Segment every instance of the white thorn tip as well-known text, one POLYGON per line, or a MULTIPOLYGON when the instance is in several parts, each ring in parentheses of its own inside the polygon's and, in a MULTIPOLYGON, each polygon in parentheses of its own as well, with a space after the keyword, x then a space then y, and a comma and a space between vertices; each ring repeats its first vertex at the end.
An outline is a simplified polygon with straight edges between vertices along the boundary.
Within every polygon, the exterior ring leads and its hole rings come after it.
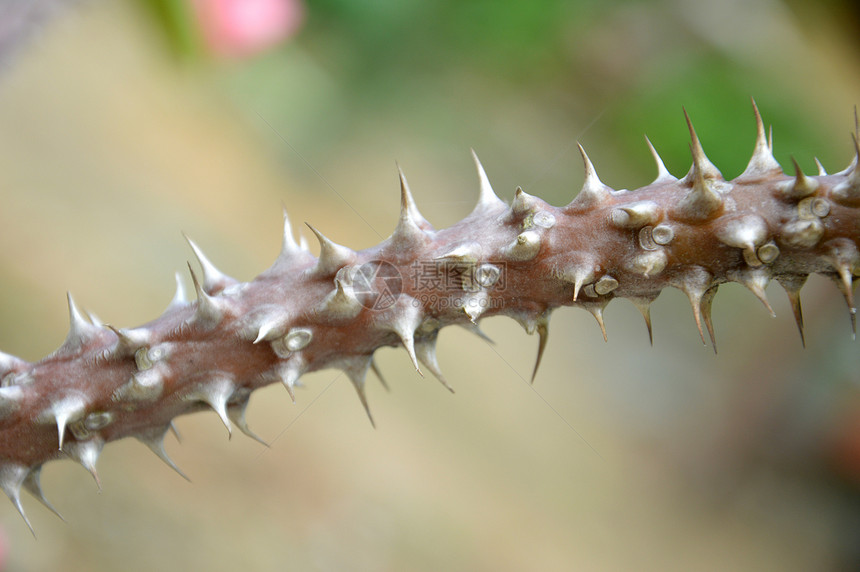
POLYGON ((0 487, 8 497, 15 507, 35 538, 35 532, 25 512, 21 502, 20 493, 21 488, 30 471, 27 467, 15 464, 0 465, 0 487))
POLYGON ((305 223, 308 227, 315 235, 320 245, 320 253, 317 264, 314 268, 315 273, 322 276, 334 274, 339 269, 351 263, 355 260, 355 252, 344 246, 335 243, 326 237, 312 225, 305 223))
POLYGON ((758 108, 753 98, 752 104, 755 117, 756 127, 756 140, 752 156, 745 170, 740 176, 756 177, 768 174, 777 171, 781 172, 781 168, 773 156, 772 151, 772 144, 767 134, 758 108))
POLYGON ((135 435, 136 438, 145 445, 160 459, 167 465, 184 479, 189 482, 191 482, 190 478, 182 471, 178 467, 169 456, 166 451, 164 445, 164 439, 168 431, 176 431, 171 422, 170 424, 162 428, 157 428, 148 430, 141 434, 135 435))
POLYGON ((244 434, 268 448, 270 445, 250 429, 247 423, 246 416, 246 411, 248 404, 248 399, 245 399, 238 403, 229 405, 227 408, 227 413, 232 423, 244 434))
POLYGON ((226 275, 219 270, 214 265, 205 255, 196 243, 189 237, 183 233, 183 235, 191 248, 203 272, 203 289, 209 294, 214 294, 228 286, 237 283, 235 279, 226 275))
POLYGON ((228 436, 232 438, 232 426, 230 422, 230 418, 227 412, 227 403, 235 390, 235 386, 229 379, 221 378, 201 385, 196 388, 186 395, 185 399, 200 401, 206 403, 218 415, 228 432, 228 436))
POLYGON ((478 202, 473 212, 484 210, 488 210, 497 207, 505 207, 505 204, 498 198, 491 185, 485 170, 480 161, 474 149, 471 149, 471 154, 474 161, 479 179, 479 197, 478 202))
POLYGON ((646 134, 645 139, 656 165, 658 173, 652 184, 656 184, 664 182, 669 182, 677 180, 666 168, 664 163, 650 140, 646 134))
POLYGON ((82 417, 85 411, 85 402, 80 396, 69 396, 54 403, 51 407, 50 411, 56 423, 58 431, 58 450, 62 450, 64 442, 65 430, 69 423, 77 420, 82 417))

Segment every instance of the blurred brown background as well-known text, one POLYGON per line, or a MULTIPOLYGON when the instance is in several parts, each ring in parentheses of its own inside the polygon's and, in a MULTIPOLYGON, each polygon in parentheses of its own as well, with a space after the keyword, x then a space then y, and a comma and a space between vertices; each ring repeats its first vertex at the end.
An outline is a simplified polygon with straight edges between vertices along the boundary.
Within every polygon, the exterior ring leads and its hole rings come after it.
MULTIPOLYGON (((641 187, 656 174, 642 136, 646 131, 676 176, 689 167, 688 139, 680 107, 686 105, 711 159, 731 178, 743 170, 755 139, 750 95, 773 126, 776 158, 790 171, 790 155, 813 174, 815 155, 833 172, 851 160, 852 107, 860 98, 857 17, 846 2, 712 1, 403 1, 305 0, 277 46, 232 52, 202 29, 200 12, 177 0, 89 0, 55 6, 3 60, 0 87, 0 349, 35 361, 61 344, 67 329, 65 290, 104 321, 121 326, 139 325, 160 313, 173 294, 173 275, 192 256, 179 231, 191 235, 221 269, 246 281, 265 269, 279 252, 282 203, 306 238, 305 219, 339 243, 364 248, 391 234, 399 207, 395 160, 405 169, 423 215, 441 227, 469 213, 478 191, 468 148, 476 148, 499 195, 510 201, 516 184, 556 205, 568 203, 582 183, 575 141, 584 143, 603 181, 617 188, 641 187)), ((137 442, 114 443, 100 457, 101 494, 84 469, 69 462, 47 464, 42 480, 47 495, 68 520, 65 524, 27 496, 23 501, 39 537, 35 541, 11 505, 0 509, 7 570, 798 570, 844 570, 859 561, 860 527, 860 358, 841 296, 828 280, 814 276, 804 291, 808 347, 802 351, 788 304, 779 286, 769 288, 776 320, 741 286, 723 287, 714 307, 720 355, 701 345, 684 294, 667 290, 653 307, 654 348, 634 306, 619 301, 607 309, 608 344, 585 311, 556 311, 544 364, 533 389, 528 383, 537 343, 509 319, 483 321, 493 347, 457 328, 442 332, 438 356, 457 395, 414 373, 403 350, 378 353, 391 393, 371 381, 368 392, 378 429, 372 430, 348 382, 331 370, 306 376, 294 406, 281 386, 261 390, 250 403, 250 426, 273 445, 268 450, 241 435, 229 441, 215 414, 179 418, 183 443, 168 439, 168 451, 194 483, 182 480, 137 442)), ((4 19, 27 3, 4 0, 4 19)))

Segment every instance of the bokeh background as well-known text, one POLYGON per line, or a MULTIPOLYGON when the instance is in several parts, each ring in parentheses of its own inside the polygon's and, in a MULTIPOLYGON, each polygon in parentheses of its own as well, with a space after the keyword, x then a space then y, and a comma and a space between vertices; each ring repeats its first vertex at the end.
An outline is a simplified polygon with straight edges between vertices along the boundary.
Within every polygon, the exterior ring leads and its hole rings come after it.
MULTIPOLYGON (((852 158, 853 107, 860 99, 858 15, 849 2, 665 0, 661 1, 277 0, 79 0, 0 1, 0 10, 0 206, 0 349, 35 361, 61 344, 67 329, 66 290, 104 321, 121 326, 140 324, 160 313, 173 294, 174 275, 192 257, 179 232, 191 235, 221 269, 246 281, 265 269, 279 252, 282 204, 306 238, 305 220, 339 243, 364 248, 391 234, 399 208, 395 159, 404 168, 425 218, 442 227, 470 212, 478 190, 468 148, 476 148, 499 195, 509 201, 517 184, 557 206, 569 202, 582 183, 576 140, 585 144, 603 181, 617 188, 641 187, 656 174, 642 136, 646 132, 676 176, 689 169, 688 137, 680 108, 689 110, 711 160, 730 178, 742 172, 753 146, 752 95, 773 130, 776 158, 790 171, 790 156, 813 174, 816 155, 830 171, 841 170, 852 158)), ((829 280, 813 276, 803 293, 808 347, 801 347, 788 304, 778 285, 768 289, 777 319, 739 285, 723 287, 714 305, 719 355, 701 344, 684 294, 667 290, 653 306, 654 348, 634 306, 617 301, 607 309, 608 344, 587 312, 557 310, 544 362, 534 388, 528 383, 537 343, 510 319, 482 321, 493 346, 459 329, 442 331, 438 355, 457 395, 415 374, 403 350, 386 349, 376 354, 393 391, 371 382, 368 392, 378 429, 372 430, 347 380, 332 370, 308 375, 294 405, 280 386, 258 391, 248 411, 251 427, 272 444, 269 450, 239 434, 230 441, 215 414, 179 418, 182 443, 169 439, 168 451, 193 482, 185 482, 135 441, 112 443, 100 458, 101 493, 82 468, 70 462, 47 464, 41 482, 65 523, 25 495, 24 504, 39 536, 35 541, 11 505, 0 507, 0 566, 8 570, 798 570, 849 570, 860 561, 860 357, 841 295, 829 280)))

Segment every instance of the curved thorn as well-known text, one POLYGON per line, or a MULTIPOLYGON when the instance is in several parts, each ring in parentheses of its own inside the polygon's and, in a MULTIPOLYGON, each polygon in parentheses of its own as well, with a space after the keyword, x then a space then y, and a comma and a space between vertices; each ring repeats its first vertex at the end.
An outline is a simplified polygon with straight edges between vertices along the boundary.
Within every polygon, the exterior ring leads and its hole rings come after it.
POLYGON ((42 489, 40 481, 40 476, 42 467, 38 466, 30 471, 23 482, 23 486, 29 493, 43 504, 47 508, 58 517, 65 522, 64 518, 48 500, 45 496, 42 489))
POLYGON ((473 322, 469 321, 455 324, 461 327, 476 335, 481 339, 489 344, 495 344, 495 341, 491 338, 481 329, 479 325, 473 322))
POLYGON ((286 207, 283 207, 283 230, 281 250, 278 259, 280 261, 285 261, 290 259, 296 255, 302 252, 302 250, 294 237, 291 225, 286 207))
POLYGON ((168 430, 172 433, 177 441, 177 442, 181 443, 182 439, 180 434, 173 421, 168 422, 167 430, 168 430))
POLYGON ((346 282, 335 277, 334 282, 336 288, 326 296, 317 308, 317 312, 332 319, 338 320, 355 318, 364 308, 356 296, 351 285, 344 283, 346 282))
POLYGON ((815 157, 814 160, 818 169, 818 175, 821 176, 825 176, 828 174, 823 166, 817 157, 815 157))
POLYGON ((235 391, 235 387, 232 381, 226 378, 217 378, 209 382, 200 385, 185 395, 186 400, 200 401, 207 404, 218 415, 228 432, 228 437, 232 437, 232 426, 230 422, 230 418, 227 412, 227 402, 235 391))
POLYGON ((581 190, 567 206, 567 208, 588 208, 605 202, 609 197, 608 187, 600 180, 592 163, 582 145, 577 142, 578 148, 583 161, 585 179, 581 190))
POLYGON ((76 395, 61 399, 52 405, 50 411, 54 418, 58 429, 58 450, 63 450, 65 430, 69 422, 73 421, 81 417, 85 410, 85 403, 81 397, 76 395))
POLYGON ((539 340, 536 360, 531 379, 533 385, 541 363, 548 340, 549 313, 548 312, 537 320, 535 330, 539 336, 539 340))
POLYGON ((777 170, 781 172, 781 168, 773 156, 772 151, 772 144, 769 140, 765 132, 765 128, 758 108, 753 98, 752 103, 755 118, 757 135, 753 154, 745 170, 740 176, 758 176, 770 173, 777 170))
POLYGON ((372 426, 376 428, 375 422, 370 410, 365 391, 365 383, 367 371, 372 360, 372 355, 366 356, 356 356, 343 359, 338 363, 332 366, 342 369, 349 379, 357 392, 358 396, 372 426))
POLYGON ((94 438, 87 441, 78 441, 66 444, 66 451, 68 455, 86 469, 93 477, 100 493, 102 489, 102 485, 96 468, 96 464, 105 442, 100 438, 94 438))
POLYGON ((249 428, 246 418, 246 411, 249 401, 249 396, 239 402, 228 405, 227 410, 227 415, 232 423, 244 434, 254 440, 269 448, 271 445, 260 437, 249 428))
POLYGON ((90 323, 98 328, 103 328, 105 324, 94 312, 88 311, 86 313, 90 323))
POLYGON ((431 337, 420 339, 416 344, 416 353, 419 360, 441 383, 447 389, 452 393, 455 392, 452 386, 448 383, 439 366, 436 353, 436 344, 437 336, 435 332, 431 337))
POLYGON ((252 343, 257 344, 263 341, 271 341, 284 335, 290 320, 290 316, 284 312, 283 314, 276 313, 265 316, 257 328, 257 334, 252 343))
POLYGON ((375 360, 371 359, 370 367, 373 372, 383 387, 387 392, 391 391, 389 386, 384 377, 375 360))
POLYGON ((603 317, 603 309, 605 305, 588 304, 585 307, 595 318, 599 326, 605 343, 609 342, 606 329, 603 317))
POLYGON ((479 180, 479 199, 473 213, 485 210, 489 210, 499 207, 507 208, 504 202, 500 200, 494 191, 490 183, 486 173, 474 149, 471 149, 472 158, 475 164, 479 180))
MULTIPOLYGON (((410 242, 421 239, 424 235, 419 219, 415 216, 417 212, 405 175, 398 163, 397 167, 400 180, 401 199, 400 204, 400 213, 398 223, 392 235, 392 238, 410 242)), ((420 217, 420 213, 416 216, 420 217)))
POLYGON ((695 179, 722 178, 722 174, 710 161, 705 154, 699 138, 694 128, 686 109, 682 109, 687 123, 691 139, 691 150, 693 161, 693 168, 692 172, 695 179))
POLYGON ((523 191, 522 187, 518 186, 515 191, 515 195, 510 207, 513 215, 518 216, 525 216, 530 213, 533 213, 537 207, 535 197, 523 191))
POLYGON ((202 285, 203 289, 207 294, 214 295, 221 291, 225 288, 238 282, 237 280, 223 273, 208 259, 200 248, 187 234, 182 233, 191 248, 202 270, 203 276, 203 281, 202 285))
POLYGON ((168 306, 167 310, 185 306, 190 302, 185 285, 180 273, 177 271, 175 274, 175 278, 176 288, 174 296, 168 306))
POLYGON ((20 491, 23 484, 29 473, 29 469, 23 466, 12 464, 0 466, 0 487, 8 497, 15 507, 31 532, 35 538, 35 532, 24 510, 20 496, 20 491))
POLYGON ((141 433, 133 436, 145 445, 166 464, 186 481, 191 482, 191 480, 172 460, 167 453, 164 446, 164 439, 168 431, 175 431, 172 422, 163 428, 146 429, 141 433))
POLYGON ((401 217, 405 215, 409 217, 419 229, 424 231, 433 230, 433 226, 423 217, 418 208, 405 175, 399 164, 396 164, 399 176, 401 187, 401 217))
POLYGON ((151 343, 152 339, 152 335, 150 331, 142 329, 118 329, 107 323, 105 327, 113 332, 117 338, 117 344, 112 351, 114 356, 121 357, 127 357, 133 355, 139 349, 151 343))
POLYGON ((586 261, 580 261, 563 273, 563 278, 566 282, 573 283, 574 289, 572 301, 576 302, 578 298, 580 291, 584 285, 590 282, 594 279, 594 274, 593 265, 586 261))
POLYGON ((790 187, 784 187, 784 194, 789 198, 798 200, 806 197, 812 194, 818 189, 819 185, 818 181, 811 179, 805 175, 795 158, 792 155, 791 159, 795 170, 795 179, 790 187))
POLYGON ((94 325, 87 320, 77 306, 70 292, 67 292, 67 298, 69 313, 70 328, 66 338, 59 351, 66 350, 75 350, 79 349, 99 333, 101 328, 94 325))
POLYGON ((196 311, 192 319, 207 328, 213 327, 219 323, 223 317, 223 313, 216 302, 214 298, 210 296, 200 284, 194 271, 190 263, 187 264, 190 272, 197 297, 196 301, 197 305, 196 311))
POLYGON ((826 244, 828 252, 826 258, 828 262, 837 272, 836 276, 830 275, 843 295, 849 310, 853 336, 856 340, 856 308, 853 297, 853 278, 852 267, 860 267, 860 255, 853 241, 849 239, 833 239, 826 244))
POLYGON ((765 290, 771 278, 767 270, 761 268, 753 270, 746 270, 735 272, 730 272, 728 276, 730 280, 740 283, 748 289, 761 301, 772 317, 777 317, 767 298, 765 290))
POLYGON ((718 290, 718 286, 714 286, 705 292, 700 302, 700 311, 704 320, 712 345, 715 355, 718 353, 713 324, 712 319, 712 306, 713 300, 718 290))
POLYGON ((396 309, 394 321, 386 324, 380 324, 383 329, 393 332, 399 337, 410 358, 414 367, 421 377, 424 377, 419 365, 419 361, 415 351, 415 333, 423 319, 421 313, 420 304, 413 304, 415 299, 407 295, 401 295, 396 304, 396 309))
POLYGON ((653 338, 652 323, 650 309, 651 301, 648 301, 636 298, 631 298, 632 302, 640 312, 645 322, 648 333, 650 346, 653 346, 653 338))
POLYGON ((305 223, 317 238, 320 245, 320 253, 317 264, 314 268, 315 273, 319 275, 331 275, 341 268, 353 262, 355 258, 355 252, 349 248, 335 243, 326 237, 312 225, 305 223))
POLYGON ((353 384, 356 390, 357 394, 364 409, 371 425, 376 430, 376 425, 367 400, 365 390, 363 385, 360 386, 353 384))
POLYGON ((777 277, 777 280, 786 292, 791 306, 801 340, 802 346, 805 348, 804 324, 803 319, 800 292, 807 279, 807 276, 784 276, 782 277, 777 277))
POLYGON ((683 182, 690 185, 690 190, 679 202, 674 211, 674 215, 681 220, 688 220, 701 221, 710 219, 723 208, 723 199, 719 191, 719 186, 728 183, 719 183, 723 178, 720 172, 707 158, 687 112, 683 110, 691 137, 691 152, 693 160, 693 164, 688 174, 684 177, 683 182))
POLYGON ((663 182, 677 181, 677 178, 672 175, 666 168, 664 163, 649 138, 645 134, 645 139, 649 149, 656 164, 658 173, 652 184, 655 184, 663 182))
POLYGON ((689 300, 700 337, 704 346, 706 343, 702 326, 701 303, 703 297, 705 293, 712 285, 713 277, 708 271, 701 267, 694 267, 684 275, 680 276, 671 283, 671 285, 683 291, 687 296, 689 300))
POLYGON ((400 335, 400 332, 397 332, 400 336, 401 341, 408 354, 413 365, 420 376, 424 378, 424 375, 420 368, 418 359, 415 350, 414 338, 408 334, 400 335))
POLYGON ((860 141, 860 116, 858 116, 858 108, 855 103, 854 110, 855 129, 854 131, 855 137, 860 141))

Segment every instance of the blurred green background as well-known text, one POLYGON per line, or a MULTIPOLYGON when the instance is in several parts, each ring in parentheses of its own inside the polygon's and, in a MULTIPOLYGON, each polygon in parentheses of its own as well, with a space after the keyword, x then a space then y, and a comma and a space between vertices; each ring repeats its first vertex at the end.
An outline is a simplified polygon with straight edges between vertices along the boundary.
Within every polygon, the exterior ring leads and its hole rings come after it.
MULTIPOLYGON (((279 252, 282 203, 304 237, 306 220, 340 243, 365 248, 391 234, 399 207, 395 159, 404 168, 423 215, 440 228, 470 212, 478 192, 468 148, 476 148, 499 196, 509 201, 517 184, 557 206, 569 202, 581 185, 582 170, 575 143, 583 142, 605 183, 621 189, 645 185, 656 173, 642 136, 646 132, 676 176, 689 168, 689 144, 681 109, 685 105, 713 162, 730 178, 742 172, 753 147, 752 95, 773 130, 776 158, 790 171, 790 156, 813 174, 816 155, 831 172, 845 168, 852 156, 853 107, 860 99, 858 19, 849 2, 664 0, 632 1, 305 0, 298 30, 276 47, 246 57, 221 57, 210 48, 190 5, 173 0, 88 0, 55 7, 1 65, 0 89, 0 349, 34 361, 58 347, 67 333, 65 290, 108 323, 129 327, 157 316, 173 294, 173 275, 191 255, 179 232, 192 236, 222 270, 247 281, 267 267, 279 252)), ((633 305, 617 302, 607 309, 608 344, 588 314, 567 308, 554 313, 548 350, 534 389, 527 384, 537 344, 510 319, 482 321, 495 346, 458 329, 441 333, 438 356, 457 395, 415 374, 402 349, 377 354, 393 392, 371 383, 368 393, 378 429, 372 430, 348 382, 331 370, 306 376, 294 406, 280 386, 263 389, 250 401, 250 426, 273 445, 267 450, 240 435, 229 441, 216 415, 194 415, 177 421, 184 442, 168 441, 169 452, 194 483, 184 482, 136 442, 107 446, 98 466, 104 489, 99 495, 87 472, 70 462, 47 464, 42 479, 47 495, 68 521, 63 523, 28 497, 23 501, 40 539, 34 540, 10 504, 0 510, 0 531, 7 570, 749 570, 838 570, 859 562, 860 514, 860 358, 841 296, 828 280, 814 276, 804 291, 808 348, 802 350, 786 299, 776 284, 769 289, 776 320, 741 286, 724 286, 714 305, 720 355, 701 345, 684 294, 667 290, 653 306, 654 348, 633 305)), ((4 18, 24 4, 6 0, 4 18)))

